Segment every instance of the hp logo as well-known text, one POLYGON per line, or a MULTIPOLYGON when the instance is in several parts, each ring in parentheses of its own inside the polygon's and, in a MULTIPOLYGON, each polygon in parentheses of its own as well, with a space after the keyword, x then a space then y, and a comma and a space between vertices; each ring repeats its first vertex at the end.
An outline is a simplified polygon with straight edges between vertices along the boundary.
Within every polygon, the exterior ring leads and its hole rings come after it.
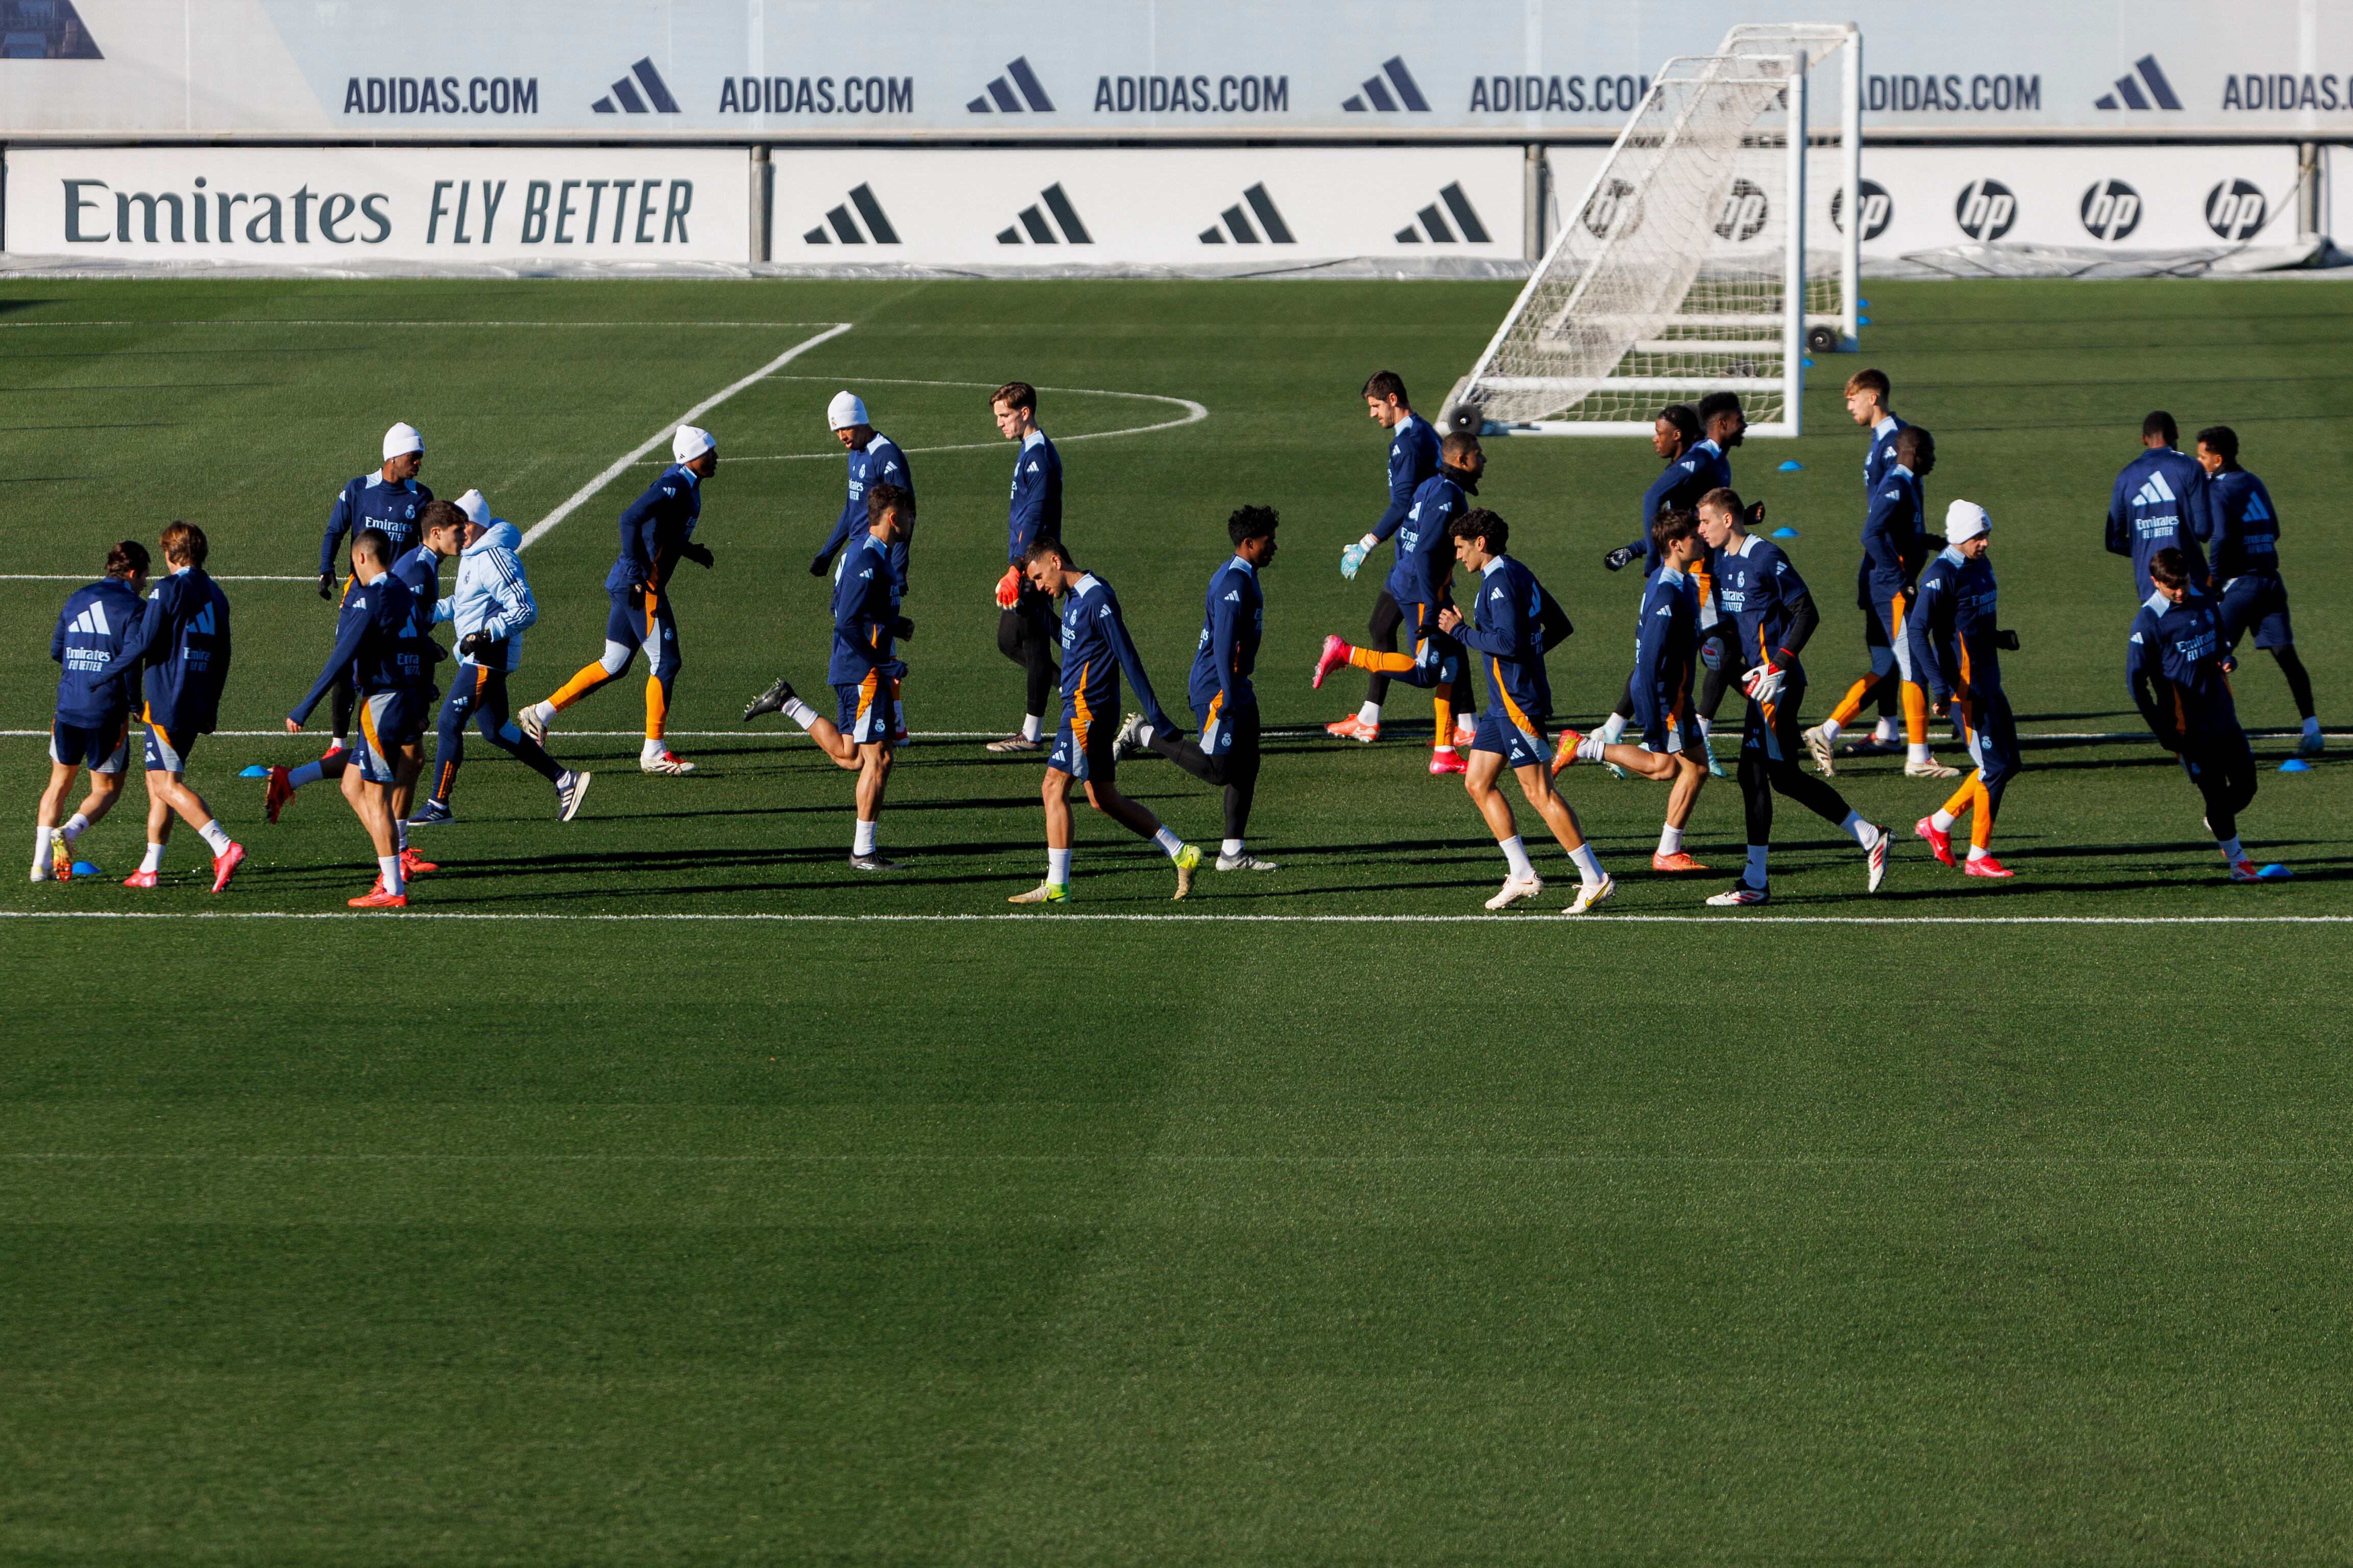
MULTIPOLYGON (((1892 198, 1883 187, 1872 180, 1860 181, 1861 240, 1873 240, 1883 233, 1892 220, 1893 208, 1892 198)), ((1829 215, 1834 229, 1843 233, 1842 213, 1845 193, 1842 189, 1832 192, 1829 215)))
POLYGON ((1965 235, 1973 240, 1990 241, 1999 239, 2010 230, 2015 220, 2018 205, 2013 192, 1997 181, 1980 179, 1966 185, 1957 200, 1955 211, 1957 224, 1965 235))
POLYGON ((2086 189, 2079 209, 2084 228, 2096 238, 2111 243, 2124 239, 2136 230, 2142 212, 2142 200, 2133 188, 2120 180, 2105 179, 2086 189))
POLYGON ((1589 199, 1579 217, 1584 227, 1598 239, 1630 235, 1638 228, 1641 218, 1641 203, 1639 189, 1627 180, 1613 177, 1589 199))
POLYGON ((1728 192, 1714 230, 1720 238, 1740 242, 1751 241, 1763 230, 1767 219, 1769 205, 1765 191, 1746 179, 1735 179, 1728 192))
POLYGON ((2209 226, 2218 237, 2230 241, 2241 241, 2253 237, 2263 226, 2267 214, 2265 198, 2260 188, 2244 179, 2236 179, 2216 184, 2207 196, 2203 212, 2209 226))

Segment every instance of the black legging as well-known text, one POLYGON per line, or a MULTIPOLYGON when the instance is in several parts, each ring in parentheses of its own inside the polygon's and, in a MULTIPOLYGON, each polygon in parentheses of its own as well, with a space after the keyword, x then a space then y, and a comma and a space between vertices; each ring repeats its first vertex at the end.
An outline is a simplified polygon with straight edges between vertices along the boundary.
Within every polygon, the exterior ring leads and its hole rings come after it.
POLYGON ((1231 735, 1230 749, 1217 758, 1202 752, 1196 737, 1172 738, 1156 729, 1150 742, 1152 749, 1192 775, 1223 790, 1225 837, 1237 840, 1244 839, 1261 764, 1260 742, 1261 715, 1254 703, 1219 719, 1231 735))
MULTIPOLYGON (((1397 651, 1397 634, 1403 622, 1403 611, 1385 586, 1378 595, 1368 624, 1366 640, 1361 647, 1388 653, 1397 651)), ((1366 701, 1376 706, 1384 704, 1390 679, 1388 673, 1377 671, 1369 674, 1366 701)))
POLYGON ((1050 598, 1024 584, 1015 605, 1001 611, 997 645, 1006 658, 1023 667, 1027 677, 1025 714, 1042 717, 1047 712, 1048 693, 1059 683, 1059 668, 1053 652, 1058 641, 1050 598))
POLYGON ((2242 732, 2233 731, 2228 735, 2201 737, 2185 742, 2179 754, 2181 763, 2203 796, 2208 827, 2218 840, 2237 837, 2236 816, 2253 801, 2258 789, 2257 769, 2252 750, 2242 732))
POLYGON ((1770 844, 1774 793, 1786 795, 1834 825, 1841 825, 1852 812, 1841 795, 1820 777, 1801 771, 1797 760, 1806 755, 1799 714, 1805 688, 1801 681, 1787 681, 1768 717, 1759 702, 1747 701, 1737 777, 1744 795, 1747 844, 1760 846, 1770 844))

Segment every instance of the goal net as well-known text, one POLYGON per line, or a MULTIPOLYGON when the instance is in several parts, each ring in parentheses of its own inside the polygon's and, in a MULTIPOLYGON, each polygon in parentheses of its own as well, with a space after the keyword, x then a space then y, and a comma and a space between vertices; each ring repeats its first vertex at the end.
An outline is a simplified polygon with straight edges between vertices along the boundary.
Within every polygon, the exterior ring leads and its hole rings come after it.
POLYGON ((1565 210, 1559 234, 1476 364, 1449 397, 1450 416, 1527 434, 1647 434, 1659 406, 1723 390, 1739 393, 1756 436, 1799 433, 1802 359, 1810 326, 1827 351, 1849 339, 1852 292, 1836 256, 1826 256, 1807 285, 1807 73, 1832 49, 1854 42, 1850 26, 1736 27, 1718 54, 1668 61, 1581 197, 1565 210))

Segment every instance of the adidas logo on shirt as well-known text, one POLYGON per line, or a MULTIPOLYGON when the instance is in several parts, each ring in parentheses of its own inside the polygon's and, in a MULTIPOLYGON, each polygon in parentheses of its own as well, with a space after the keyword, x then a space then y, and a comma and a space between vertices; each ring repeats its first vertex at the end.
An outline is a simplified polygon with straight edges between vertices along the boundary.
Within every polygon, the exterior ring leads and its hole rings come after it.
POLYGON ((2162 473, 2153 473, 2136 494, 2135 500, 2137 504, 2148 505, 2174 502, 2177 499, 2167 484, 2162 473))
POLYGON ((2249 504, 2242 521, 2250 522, 2273 521, 2273 516, 2264 505, 2261 495, 2250 497, 2249 504))
POLYGON ((100 605, 93 604, 75 618, 70 627, 71 631, 92 636, 111 636, 111 628, 100 605))
POLYGON ((213 635, 216 632, 213 608, 209 604, 201 609, 189 629, 196 635, 213 635))

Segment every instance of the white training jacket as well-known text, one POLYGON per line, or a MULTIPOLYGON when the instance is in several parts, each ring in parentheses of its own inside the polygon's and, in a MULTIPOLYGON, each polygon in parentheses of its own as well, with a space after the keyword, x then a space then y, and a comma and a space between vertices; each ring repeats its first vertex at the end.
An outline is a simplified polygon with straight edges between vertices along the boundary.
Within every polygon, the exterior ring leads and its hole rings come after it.
MULTIPOLYGON (((521 667, 522 633, 537 620, 536 604, 516 552, 522 539, 517 530, 503 519, 494 519, 480 540, 461 552, 455 589, 436 603, 434 622, 453 622, 459 640, 476 632, 486 632, 497 646, 490 651, 490 667, 510 672, 521 667)), ((480 665, 486 661, 461 655, 460 665, 480 665)))

